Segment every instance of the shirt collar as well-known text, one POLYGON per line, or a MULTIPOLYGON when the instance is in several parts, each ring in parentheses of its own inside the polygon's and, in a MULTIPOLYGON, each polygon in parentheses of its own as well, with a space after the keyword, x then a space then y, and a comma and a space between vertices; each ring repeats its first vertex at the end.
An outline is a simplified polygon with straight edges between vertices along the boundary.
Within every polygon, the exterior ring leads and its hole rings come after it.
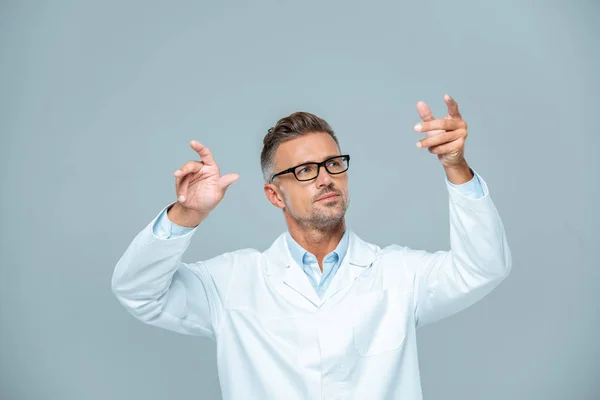
MULTIPOLYGON (((288 230, 286 233, 286 241, 291 255, 294 260, 301 268, 303 265, 304 257, 311 256, 315 257, 306 250, 295 241, 291 235, 288 230)), ((330 253, 326 257, 334 253, 338 256, 337 260, 340 261, 343 259, 347 252, 349 245, 349 231, 350 230, 346 229, 340 241, 335 249, 330 253)))

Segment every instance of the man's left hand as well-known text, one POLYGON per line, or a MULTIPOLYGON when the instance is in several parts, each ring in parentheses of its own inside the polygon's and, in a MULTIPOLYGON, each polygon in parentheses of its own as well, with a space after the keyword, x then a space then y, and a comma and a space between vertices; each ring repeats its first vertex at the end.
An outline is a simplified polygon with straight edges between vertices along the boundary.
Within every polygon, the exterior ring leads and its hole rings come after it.
POLYGON ((434 119, 431 111, 428 105, 421 101, 417 103, 417 109, 419 114, 423 121, 415 126, 415 131, 427 134, 427 138, 421 140, 417 142, 417 147, 424 148, 428 148, 431 153, 437 154, 438 158, 445 168, 450 168, 465 164, 464 151, 464 147, 465 141, 468 135, 467 128, 467 123, 463 120, 458 108, 458 104, 450 96, 446 94, 444 100, 448 109, 448 114, 442 119, 434 119))

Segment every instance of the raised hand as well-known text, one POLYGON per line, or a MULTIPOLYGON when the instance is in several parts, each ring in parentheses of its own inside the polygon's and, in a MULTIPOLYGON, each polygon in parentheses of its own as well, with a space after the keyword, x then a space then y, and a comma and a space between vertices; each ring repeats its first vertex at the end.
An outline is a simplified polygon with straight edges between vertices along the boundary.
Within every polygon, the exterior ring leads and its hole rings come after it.
POLYGON ((442 119, 434 119, 431 111, 428 105, 421 101, 417 103, 417 111, 424 122, 415 125, 415 130, 421 133, 425 132, 428 137, 417 142, 417 147, 422 148, 428 148, 430 153, 437 154, 440 161, 446 168, 464 163, 464 147, 465 141, 468 135, 467 128, 467 124, 462 118, 455 100, 446 94, 444 100, 448 109, 448 114, 442 119))
POLYGON ((176 191, 178 198, 178 202, 185 210, 204 215, 208 215, 223 198, 225 193, 229 186, 239 178, 238 174, 228 174, 221 176, 219 168, 208 148, 193 139, 190 143, 191 148, 200 156, 201 161, 190 161, 173 173, 176 178, 176 191))

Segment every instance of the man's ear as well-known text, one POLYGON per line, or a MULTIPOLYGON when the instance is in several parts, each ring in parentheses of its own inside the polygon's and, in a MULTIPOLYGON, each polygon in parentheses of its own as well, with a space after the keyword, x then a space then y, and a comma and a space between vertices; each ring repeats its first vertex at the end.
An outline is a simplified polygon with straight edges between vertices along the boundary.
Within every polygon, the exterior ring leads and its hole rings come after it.
POLYGON ((283 202, 281 194, 278 187, 272 184, 264 184, 264 191, 267 198, 273 205, 279 208, 283 209, 285 206, 284 202, 283 202))

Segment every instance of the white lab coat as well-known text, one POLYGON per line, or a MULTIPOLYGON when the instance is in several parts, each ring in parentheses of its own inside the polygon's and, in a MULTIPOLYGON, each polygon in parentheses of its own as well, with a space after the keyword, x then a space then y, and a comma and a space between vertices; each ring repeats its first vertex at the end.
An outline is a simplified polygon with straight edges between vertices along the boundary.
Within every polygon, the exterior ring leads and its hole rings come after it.
POLYGON ((116 265, 112 280, 112 288, 120 303, 134 316, 145 323, 185 334, 205 336, 216 340, 218 369, 223 399, 295 400, 318 399, 391 399, 414 400, 422 399, 416 342, 416 330, 423 325, 442 319, 470 306, 494 289, 510 272, 512 260, 503 225, 484 181, 479 175, 485 197, 473 200, 448 185, 451 250, 432 253, 397 245, 383 248, 363 241, 351 230, 348 252, 323 299, 319 299, 306 276, 290 255, 282 233, 264 253, 254 249, 244 249, 223 254, 207 260, 189 264, 180 261, 196 229, 180 237, 165 239, 155 236, 152 230, 156 217, 137 235, 116 265))

